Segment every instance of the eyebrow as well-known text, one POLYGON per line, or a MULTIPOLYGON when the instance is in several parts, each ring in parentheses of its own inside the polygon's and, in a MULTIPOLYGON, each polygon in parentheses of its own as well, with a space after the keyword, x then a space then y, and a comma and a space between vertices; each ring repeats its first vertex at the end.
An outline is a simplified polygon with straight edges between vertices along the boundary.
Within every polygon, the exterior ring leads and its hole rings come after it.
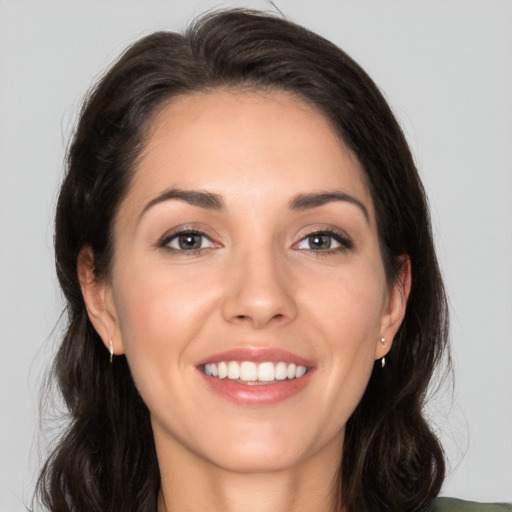
POLYGON ((370 221, 368 210, 362 202, 356 198, 342 191, 327 191, 325 192, 321 192, 304 194, 300 194, 293 198, 289 204, 290 209, 301 211, 322 206, 329 203, 338 201, 351 203, 360 209, 368 222, 370 221))
POLYGON ((191 205, 210 210, 222 210, 224 207, 224 202, 222 197, 220 194, 198 190, 186 190, 173 188, 165 191, 147 203, 140 214, 139 218, 143 216, 149 209, 158 204, 170 200, 175 199, 183 201, 191 205))
MULTIPOLYGON (((139 216, 140 218, 150 209, 154 206, 163 202, 176 199, 201 208, 218 211, 224 209, 224 202, 223 197, 219 194, 211 192, 198 190, 188 190, 172 188, 163 192, 146 204, 139 216)), ((322 206, 332 202, 348 202, 358 207, 362 212, 368 222, 370 221, 368 211, 364 204, 356 198, 342 191, 328 191, 324 192, 320 192, 296 195, 289 203, 289 209, 297 211, 302 211, 322 206)))

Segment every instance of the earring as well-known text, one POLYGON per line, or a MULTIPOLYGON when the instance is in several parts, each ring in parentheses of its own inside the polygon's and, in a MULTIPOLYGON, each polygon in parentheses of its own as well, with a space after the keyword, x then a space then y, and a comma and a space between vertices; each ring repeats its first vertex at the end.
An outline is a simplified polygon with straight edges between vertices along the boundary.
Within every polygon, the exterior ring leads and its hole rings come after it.
POLYGON ((109 339, 109 344, 110 344, 109 348, 110 356, 110 363, 112 363, 114 353, 113 344, 111 339, 109 339))
MULTIPOLYGON (((385 366, 385 357, 382 357, 381 362, 382 368, 386 367, 385 366)), ((380 340, 383 346, 384 348, 385 346, 385 338, 383 337, 382 336, 381 340, 380 340)))

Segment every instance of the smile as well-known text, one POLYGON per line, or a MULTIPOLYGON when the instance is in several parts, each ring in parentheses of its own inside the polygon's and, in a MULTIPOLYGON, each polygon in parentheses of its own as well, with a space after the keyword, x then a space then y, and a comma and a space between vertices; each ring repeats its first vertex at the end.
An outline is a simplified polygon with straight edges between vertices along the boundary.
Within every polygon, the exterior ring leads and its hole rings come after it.
POLYGON ((272 406, 288 400, 307 388, 315 373, 316 365, 314 361, 282 349, 274 348, 258 348, 249 346, 233 349, 208 356, 197 363, 196 367, 208 388, 223 399, 239 406, 250 407, 272 406))
POLYGON ((304 376, 307 372, 306 366, 287 363, 283 361, 275 362, 269 362, 269 361, 257 363, 252 361, 221 361, 217 363, 205 363, 203 372, 208 376, 220 379, 228 379, 249 384, 268 383, 287 380, 298 379, 304 376))

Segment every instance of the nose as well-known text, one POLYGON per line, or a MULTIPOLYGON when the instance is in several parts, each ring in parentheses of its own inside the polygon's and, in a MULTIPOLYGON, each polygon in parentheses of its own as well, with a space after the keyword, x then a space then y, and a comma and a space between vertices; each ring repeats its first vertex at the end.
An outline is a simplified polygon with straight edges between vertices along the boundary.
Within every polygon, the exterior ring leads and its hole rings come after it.
POLYGON ((232 323, 251 325, 253 328, 260 329, 264 328, 271 324, 284 324, 293 320, 297 314, 297 306, 292 293, 294 283, 286 271, 284 262, 280 262, 271 249, 266 251, 253 249, 246 252, 230 262, 230 267, 227 272, 225 294, 222 307, 222 313, 225 320, 232 323))

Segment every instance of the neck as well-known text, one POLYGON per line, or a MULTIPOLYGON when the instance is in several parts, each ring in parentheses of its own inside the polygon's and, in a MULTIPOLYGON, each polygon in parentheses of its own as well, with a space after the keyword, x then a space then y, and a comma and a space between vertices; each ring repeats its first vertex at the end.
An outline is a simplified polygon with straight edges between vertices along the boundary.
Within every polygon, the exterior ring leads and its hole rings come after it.
POLYGON ((339 451, 318 454, 291 469, 265 472, 237 472, 224 469, 201 459, 189 453, 183 458, 179 452, 186 449, 173 450, 172 457, 162 452, 157 443, 157 447, 161 476, 161 487, 158 512, 203 512, 207 510, 211 512, 260 512, 264 510, 268 512, 338 512, 332 494, 339 467, 339 451))

